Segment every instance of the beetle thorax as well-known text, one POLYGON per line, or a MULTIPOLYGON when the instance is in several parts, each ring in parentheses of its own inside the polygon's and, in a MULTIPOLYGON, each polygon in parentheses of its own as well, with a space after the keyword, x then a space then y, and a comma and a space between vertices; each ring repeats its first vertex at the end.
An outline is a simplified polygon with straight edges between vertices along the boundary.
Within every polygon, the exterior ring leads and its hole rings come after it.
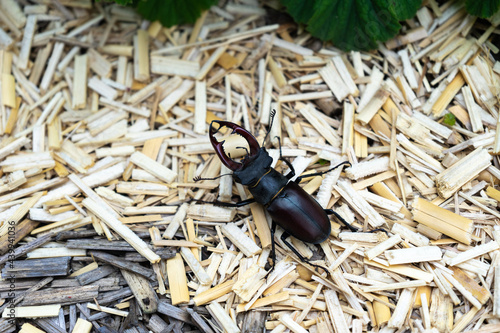
POLYGON ((251 158, 247 157, 243 162, 242 168, 233 172, 233 177, 235 181, 243 185, 250 186, 254 186, 265 174, 269 172, 273 159, 268 153, 265 148, 261 147, 258 154, 251 158))

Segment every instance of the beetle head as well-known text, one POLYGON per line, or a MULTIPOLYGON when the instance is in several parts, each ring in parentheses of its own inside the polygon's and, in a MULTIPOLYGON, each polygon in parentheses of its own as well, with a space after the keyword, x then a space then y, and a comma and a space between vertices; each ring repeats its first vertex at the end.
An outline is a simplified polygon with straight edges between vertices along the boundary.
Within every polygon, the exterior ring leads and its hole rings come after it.
POLYGON ((240 126, 232 122, 215 120, 211 122, 209 132, 210 141, 222 163, 227 167, 233 171, 239 170, 245 167, 258 153, 260 148, 259 144, 254 136, 249 132, 240 126), (232 129, 231 134, 237 134, 243 137, 247 142, 249 146, 250 150, 241 163, 235 161, 228 156, 225 152, 223 147, 224 141, 217 141, 215 134, 223 127, 227 127, 232 129))

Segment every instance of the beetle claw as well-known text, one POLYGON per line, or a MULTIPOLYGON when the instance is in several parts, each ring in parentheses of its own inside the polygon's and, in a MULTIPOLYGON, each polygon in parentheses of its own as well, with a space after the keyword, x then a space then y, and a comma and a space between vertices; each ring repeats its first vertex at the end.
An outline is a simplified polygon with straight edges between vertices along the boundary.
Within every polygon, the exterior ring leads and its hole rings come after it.
POLYGON ((234 171, 242 168, 244 164, 237 162, 233 161, 224 151, 223 146, 224 141, 218 142, 214 135, 219 132, 222 127, 227 127, 232 129, 231 134, 236 134, 240 135, 247 141, 250 148, 250 152, 247 157, 252 157, 258 154, 260 146, 254 136, 249 132, 242 127, 238 125, 231 122, 215 120, 211 122, 209 131, 210 133, 210 140, 218 156, 223 164, 230 169, 234 171), (218 125, 218 128, 215 128, 214 123, 218 125))
POLYGON ((217 123, 219 122, 213 121, 210 126, 210 129, 209 130, 211 135, 214 135, 219 132, 222 127, 223 126, 219 126, 221 125, 217 123), (213 125, 214 122, 218 124, 219 125, 216 129, 213 125))

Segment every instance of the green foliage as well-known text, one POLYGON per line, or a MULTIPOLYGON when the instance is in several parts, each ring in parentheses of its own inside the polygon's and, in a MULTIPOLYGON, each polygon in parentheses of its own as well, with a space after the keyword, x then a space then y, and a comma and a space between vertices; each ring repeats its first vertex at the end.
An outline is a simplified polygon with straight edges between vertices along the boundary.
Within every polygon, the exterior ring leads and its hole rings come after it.
POLYGON ((394 0, 281 0, 296 22, 307 24, 307 30, 314 36, 326 41, 332 41, 335 46, 345 50, 367 50, 376 48, 379 42, 383 42, 395 36, 401 27, 399 21, 413 17, 423 0, 410 0, 406 1, 394 0))
POLYGON ((282 0, 282 2, 287 8, 288 13, 292 16, 297 23, 301 23, 306 24, 310 19, 314 13, 314 5, 315 1, 313 0, 309 1, 307 0, 282 0))
POLYGON ((137 8, 137 10, 142 16, 151 21, 160 21, 164 26, 169 27, 175 25, 187 23, 194 23, 204 10, 209 8, 217 3, 217 0, 149 0, 145 1, 139 1, 137 8))
POLYGON ((455 116, 451 113, 447 113, 444 117, 443 120, 444 123, 450 126, 454 126, 456 122, 456 120, 455 116))
POLYGON ((194 23, 201 14, 204 11, 217 4, 219 0, 113 0, 119 5, 135 7, 138 13, 142 15, 146 19, 152 22, 157 20, 161 22, 163 26, 170 27, 174 25, 178 25, 188 23, 194 23))
POLYGON ((118 4, 123 6, 132 5, 133 5, 134 1, 135 0, 113 0, 118 4))
MULTIPOLYGON (((399 21, 411 19, 422 4, 422 0, 408 0, 404 1, 398 0, 280 0, 297 23, 305 24, 308 31, 314 36, 324 41, 332 41, 335 46, 345 50, 368 50, 377 48, 379 42, 384 42, 396 35, 401 27, 399 21)), ((469 13, 483 18, 490 17, 500 10, 500 0, 464 0, 469 13)))
MULTIPOLYGON (((335 46, 345 50, 368 50, 377 48, 379 42, 384 42, 395 36, 401 27, 399 21, 406 20, 413 17, 422 4, 422 0, 280 0, 297 23, 305 24, 308 31, 314 36, 325 41, 332 41, 335 46)), ((113 0, 118 4, 136 7, 138 12, 145 18, 151 21, 159 20, 166 27, 187 23, 194 23, 203 11, 217 4, 218 0, 113 0)), ((483 18, 491 17, 500 10, 500 0, 464 0, 467 11, 471 14, 483 18)))
POLYGON ((500 8, 500 0, 466 0, 465 5, 466 5, 466 9, 469 14, 477 16, 481 18, 487 18, 493 16, 500 8))
POLYGON ((418 9, 421 7, 422 1, 410 1, 390 0, 386 0, 388 1, 390 6, 393 10, 395 14, 397 19, 400 21, 409 19, 413 17, 418 9))

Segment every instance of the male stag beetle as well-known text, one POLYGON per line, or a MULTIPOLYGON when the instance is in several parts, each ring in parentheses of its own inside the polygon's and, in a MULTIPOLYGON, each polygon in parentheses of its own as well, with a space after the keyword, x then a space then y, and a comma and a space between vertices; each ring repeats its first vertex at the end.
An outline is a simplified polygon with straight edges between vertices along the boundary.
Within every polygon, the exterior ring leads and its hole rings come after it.
MULTIPOLYGON (((273 160, 264 147, 269 131, 266 134, 261 147, 254 136, 242 127, 231 122, 214 120, 210 123, 209 137, 218 157, 224 165, 233 171, 232 175, 234 180, 242 185, 246 185, 253 196, 253 198, 234 203, 216 201, 211 203, 219 206, 232 207, 240 207, 255 202, 262 204, 267 210, 272 218, 272 225, 271 229, 273 266, 275 261, 275 253, 274 234, 278 223, 284 230, 281 239, 302 261, 310 263, 285 239, 291 235, 302 241, 314 244, 318 244, 326 240, 330 236, 331 225, 327 215, 332 214, 353 231, 358 231, 343 219, 340 215, 330 209, 323 209, 318 202, 298 185, 303 178, 321 175, 333 170, 338 167, 350 162, 343 162, 328 170, 297 177, 295 181, 290 181, 295 175, 295 171, 291 163, 282 156, 281 143, 278 136, 280 158, 290 169, 289 174, 283 175, 271 167, 273 160), (214 135, 223 127, 232 128, 232 134, 238 134, 248 142, 249 152, 246 148, 238 147, 247 150, 246 156, 239 163, 226 155, 223 147, 224 141, 218 142, 214 135)), ((196 177, 194 181, 216 179, 220 177, 204 178, 196 177)), ((275 114, 275 109, 271 114, 271 128, 275 114)))

